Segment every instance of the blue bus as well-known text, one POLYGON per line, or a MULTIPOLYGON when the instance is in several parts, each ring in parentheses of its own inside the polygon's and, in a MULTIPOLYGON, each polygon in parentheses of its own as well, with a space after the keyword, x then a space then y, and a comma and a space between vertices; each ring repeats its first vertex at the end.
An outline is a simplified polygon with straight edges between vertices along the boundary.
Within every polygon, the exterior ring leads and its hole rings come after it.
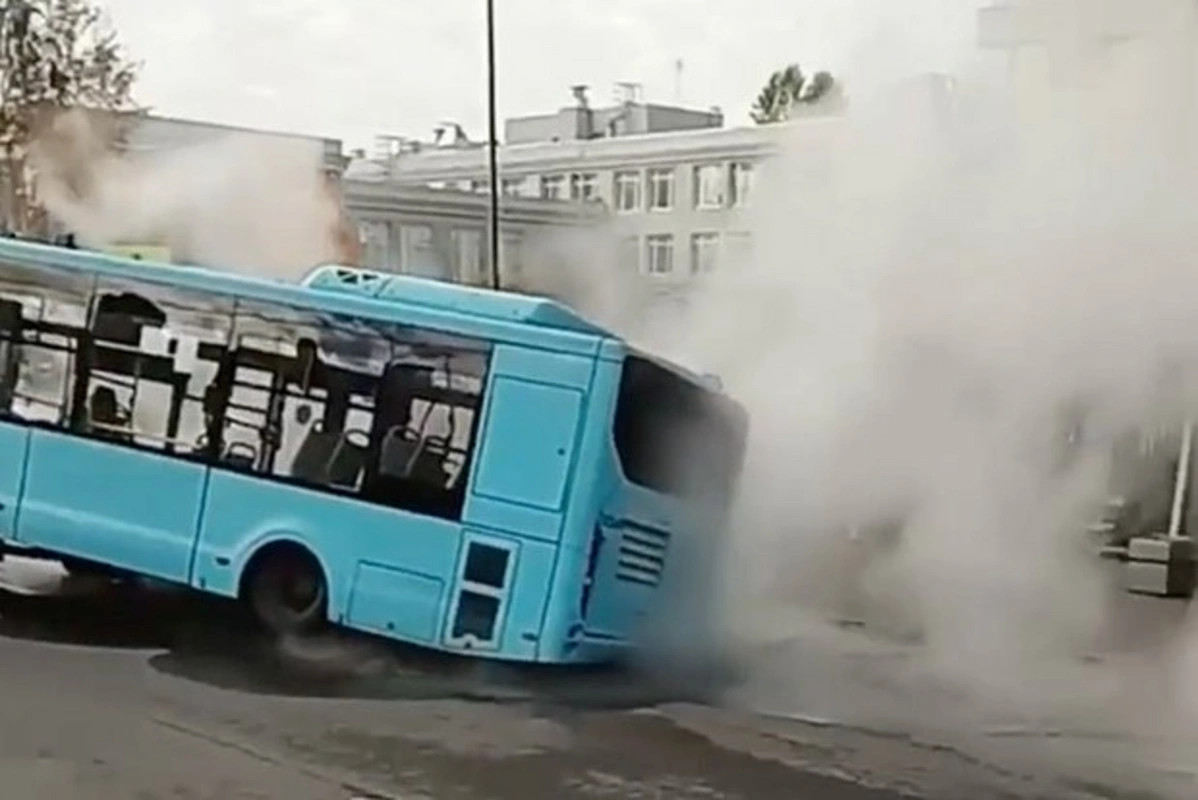
POLYGON ((445 651, 524 662, 581 663, 615 660, 634 651, 646 619, 659 604, 672 553, 687 537, 715 542, 739 480, 748 422, 744 410, 709 381, 653 358, 553 301, 330 265, 295 284, 10 240, 0 240, 0 540, 5 552, 60 560, 69 570, 154 579, 240 600, 275 634, 301 634, 328 623, 445 651))

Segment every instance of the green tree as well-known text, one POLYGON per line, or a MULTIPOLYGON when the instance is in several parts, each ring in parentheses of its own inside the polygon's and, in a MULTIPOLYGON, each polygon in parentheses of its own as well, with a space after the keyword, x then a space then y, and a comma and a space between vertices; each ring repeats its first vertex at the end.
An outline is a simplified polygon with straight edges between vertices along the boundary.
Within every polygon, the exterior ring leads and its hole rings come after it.
MULTIPOLYGON (((35 233, 43 231, 45 217, 35 198, 29 162, 29 144, 42 125, 66 109, 105 113, 137 111, 131 95, 139 67, 128 60, 105 14, 89 0, 0 0, 0 176, 4 226, 11 231, 35 233)), ((115 138, 117 129, 108 127, 115 138)))
POLYGON ((811 105, 826 102, 839 93, 839 84, 829 72, 821 71, 809 77, 804 73, 798 64, 792 64, 771 74, 767 82, 758 95, 749 113, 756 124, 768 124, 789 120, 795 106, 811 105))

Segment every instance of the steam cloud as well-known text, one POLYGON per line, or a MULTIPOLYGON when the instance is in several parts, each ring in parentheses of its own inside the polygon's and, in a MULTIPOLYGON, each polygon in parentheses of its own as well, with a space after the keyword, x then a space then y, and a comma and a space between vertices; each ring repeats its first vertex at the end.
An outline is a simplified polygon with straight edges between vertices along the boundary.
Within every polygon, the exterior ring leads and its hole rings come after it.
POLYGON ((88 246, 101 246, 118 243, 163 243, 179 260, 292 280, 320 263, 353 263, 356 256, 343 233, 340 203, 322 173, 320 146, 307 140, 234 133, 194 144, 144 153, 122 154, 110 146, 114 132, 111 125, 76 111, 49 117, 33 142, 29 159, 37 174, 36 193, 52 215, 88 246))
MULTIPOLYGON (((725 637, 744 652, 800 634, 813 616, 860 616, 869 627, 921 640, 917 670, 963 692, 977 707, 1037 720, 1086 710, 1088 724, 1123 724, 1133 704, 1157 717, 1136 732, 1194 729, 1193 692, 1179 676, 1194 659, 1182 640, 1140 662, 1084 666, 1110 625, 1111 591, 1084 533, 1108 494, 1110 448, 1117 436, 1152 425, 1176 425, 1198 400, 1198 262, 1198 170, 1192 28, 1155 5, 1150 16, 1130 1, 1101 4, 1140 33, 1139 39, 1089 48, 1075 37, 1095 3, 1046 4, 1045 20, 1058 25, 1050 72, 1009 90, 980 57, 959 62, 951 91, 938 95, 926 81, 871 82, 876 75, 903 76, 905 63, 886 60, 887 54, 912 52, 896 27, 847 80, 851 110, 843 120, 799 122, 781 133, 781 154, 763 167, 753 214, 754 256, 726 267, 699 291, 686 317, 668 330, 626 326, 627 333, 718 373, 752 412, 754 434, 725 587, 725 637), (1065 447, 1068 431, 1084 420, 1081 446, 1065 447)), ((769 664, 771 704, 810 695, 814 675, 776 660, 769 664)), ((864 688, 843 674, 820 682, 819 691, 846 700, 864 688)), ((917 38, 934 15, 906 22, 917 38)), ((976 39, 972 17, 959 36, 976 39)))

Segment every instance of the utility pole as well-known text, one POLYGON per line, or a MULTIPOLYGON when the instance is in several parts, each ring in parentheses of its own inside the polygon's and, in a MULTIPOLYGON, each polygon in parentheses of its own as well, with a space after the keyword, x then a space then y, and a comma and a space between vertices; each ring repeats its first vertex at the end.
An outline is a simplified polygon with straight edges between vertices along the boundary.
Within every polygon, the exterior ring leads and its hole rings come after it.
POLYGON ((494 0, 486 0, 487 67, 488 87, 487 97, 488 107, 488 137, 490 194, 489 223, 491 285, 494 290, 501 289, 499 209, 500 191, 497 156, 496 79, 494 0))

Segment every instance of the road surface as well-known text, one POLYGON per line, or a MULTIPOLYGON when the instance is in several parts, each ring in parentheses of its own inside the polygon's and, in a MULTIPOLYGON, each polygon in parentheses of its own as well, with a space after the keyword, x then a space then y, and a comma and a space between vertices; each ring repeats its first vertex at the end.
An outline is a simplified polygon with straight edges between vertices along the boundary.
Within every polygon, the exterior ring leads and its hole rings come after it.
POLYGON ((896 800, 901 796, 936 798, 1115 797, 1090 783, 1054 781, 992 764, 941 743, 719 708, 621 676, 566 677, 554 672, 483 674, 476 665, 402 652, 368 640, 337 640, 281 650, 267 648, 238 622, 231 608, 175 594, 109 591, 45 596, 35 569, 9 563, 0 577, 33 592, 31 597, 0 592, 0 791, 5 800, 206 800, 401 798, 405 800, 527 800, 531 798, 677 798, 681 800, 896 800))

